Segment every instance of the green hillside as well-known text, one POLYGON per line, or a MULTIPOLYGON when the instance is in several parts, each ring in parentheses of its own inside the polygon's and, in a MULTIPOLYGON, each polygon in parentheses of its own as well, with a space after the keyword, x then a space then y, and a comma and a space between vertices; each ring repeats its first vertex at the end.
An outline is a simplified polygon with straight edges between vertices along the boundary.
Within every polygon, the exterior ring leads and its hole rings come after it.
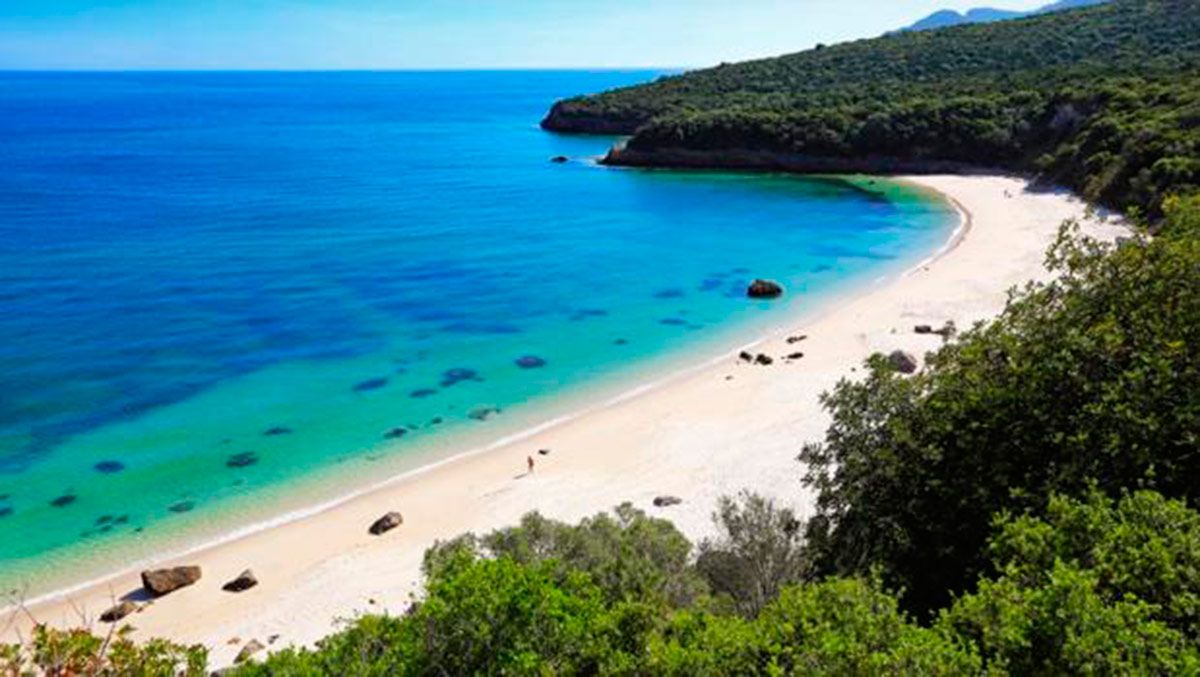
POLYGON ((1157 216, 1164 194, 1195 190, 1200 175, 1200 0, 1119 0, 1110 4, 999 23, 902 34, 832 46, 775 58, 722 66, 662 79, 651 84, 556 103, 542 125, 556 131, 634 134, 625 149, 609 157, 614 164, 754 167, 812 171, 936 171, 974 166, 1028 172, 1073 188, 1089 199, 1118 208, 1138 207, 1157 216))

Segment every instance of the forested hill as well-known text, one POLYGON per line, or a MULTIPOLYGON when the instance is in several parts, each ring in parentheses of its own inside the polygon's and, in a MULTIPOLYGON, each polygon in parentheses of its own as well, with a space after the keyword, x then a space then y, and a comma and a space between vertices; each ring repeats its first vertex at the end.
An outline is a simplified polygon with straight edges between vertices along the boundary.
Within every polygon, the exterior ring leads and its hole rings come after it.
POLYGON ((542 126, 555 131, 632 134, 625 148, 609 155, 615 164, 671 166, 751 167, 803 171, 929 171, 981 167, 1032 172, 1075 189, 1091 200, 1121 208, 1136 207, 1157 215, 1164 194, 1195 190, 1200 174, 1200 0, 1117 0, 1108 4, 1005 22, 899 34, 814 49, 781 57, 720 66, 666 78, 650 84, 561 101, 553 107, 542 126))

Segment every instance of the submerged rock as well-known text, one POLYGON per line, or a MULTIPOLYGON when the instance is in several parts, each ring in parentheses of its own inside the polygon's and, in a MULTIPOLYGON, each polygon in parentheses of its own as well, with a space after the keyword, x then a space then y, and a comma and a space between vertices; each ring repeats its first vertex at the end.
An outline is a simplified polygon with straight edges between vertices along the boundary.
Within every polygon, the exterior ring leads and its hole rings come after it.
POLYGON ((77 496, 73 494, 65 494, 52 500, 50 503, 53 507, 65 507, 77 501, 77 496))
POLYGON ((410 397, 417 399, 423 399, 436 394, 436 390, 429 388, 420 388, 422 389, 417 389, 410 392, 410 397))
POLYGON ((654 297, 660 299, 671 299, 682 298, 685 294, 683 290, 678 288, 667 288, 659 291, 654 294, 654 297))
POLYGON ((888 361, 900 372, 904 374, 910 374, 915 372, 918 367, 918 363, 915 357, 909 353, 899 350, 895 350, 888 357, 888 361))
POLYGON ((479 382, 483 380, 475 370, 467 368, 453 368, 444 372, 440 385, 443 387, 449 387, 461 382, 468 381, 474 381, 479 382))
POLYGON ((133 601, 125 600, 106 610, 100 615, 99 619, 103 622, 110 623, 114 623, 130 615, 138 610, 138 606, 133 601))
POLYGON ((184 500, 171 505, 168 509, 174 513, 185 513, 191 511, 195 506, 194 502, 189 500, 184 500))
POLYGON ((774 281, 761 279, 755 279, 749 286, 746 293, 750 298, 765 299, 770 299, 777 298, 783 295, 784 291, 781 285, 774 281))
POLYGON ((543 358, 533 355, 526 355, 516 359, 516 365, 523 369, 530 369, 539 368, 545 366, 546 362, 543 358))
POLYGON ((404 436, 408 433, 408 429, 401 427, 395 427, 384 433, 384 438, 390 440, 398 439, 404 436))
POLYGON ((568 162, 569 158, 565 156, 559 155, 551 158, 551 162, 556 164, 560 164, 568 162))
POLYGON ((278 426, 270 428, 263 432, 263 435, 269 437, 274 436, 289 435, 294 431, 286 427, 278 426))
POLYGON ((193 584, 201 579, 201 568, 197 566, 178 566, 176 567, 143 571, 140 576, 145 590, 156 596, 162 596, 179 589, 193 584))
POLYGON ((236 577, 223 585, 222 589, 228 592, 239 593, 254 587, 259 583, 252 570, 248 569, 242 572, 236 577))
POLYGON ((227 458, 225 465, 230 468, 243 468, 258 464, 259 458, 256 452, 250 451, 235 454, 227 458))
POLYGON ((482 406, 472 409, 468 414, 469 418, 479 421, 484 421, 500 413, 500 408, 493 406, 482 406))
POLYGON ((11 506, 0 506, 0 518, 7 517, 13 514, 14 510, 11 506))
POLYGON ((369 528, 369 533, 373 535, 381 535, 398 527, 403 524, 403 516, 398 512, 393 511, 387 513, 376 520, 369 528))
POLYGON ((388 384, 389 380, 383 377, 369 379, 361 382, 360 382, 353 387, 353 392, 364 392, 371 391, 383 388, 388 384))
POLYGON ((97 463, 93 466, 94 470, 103 474, 112 474, 123 471, 125 468, 124 464, 118 461, 112 460, 105 460, 97 463))
POLYGON ((659 321, 660 324, 668 326, 684 326, 688 324, 688 321, 678 318, 666 318, 659 321))

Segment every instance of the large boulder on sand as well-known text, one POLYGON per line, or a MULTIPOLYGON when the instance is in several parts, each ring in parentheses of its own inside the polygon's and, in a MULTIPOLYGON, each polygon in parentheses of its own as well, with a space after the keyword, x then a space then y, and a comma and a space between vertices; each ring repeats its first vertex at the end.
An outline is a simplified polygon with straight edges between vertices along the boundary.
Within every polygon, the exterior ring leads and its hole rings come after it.
POLYGON ((378 519, 370 526, 369 531, 371 535, 380 535, 398 527, 403 524, 403 518, 400 512, 391 511, 378 519))
POLYGON ((918 367, 918 363, 915 357, 909 353, 899 350, 895 350, 888 357, 889 362, 900 372, 904 374, 910 374, 915 372, 918 367))
POLYGON ((141 576, 143 586, 147 591, 156 596, 164 595, 186 586, 192 585, 201 578, 201 569, 197 566, 180 566, 169 568, 142 571, 141 576))
POLYGON ((100 621, 108 623, 114 623, 137 611, 138 607, 133 601, 125 600, 103 612, 100 616, 100 621))
POLYGON ((755 279, 749 286, 747 290, 747 296, 751 298, 762 299, 772 299, 777 298, 783 295, 784 291, 780 284, 771 280, 755 279))
POLYGON ((256 586, 258 581, 252 570, 247 569, 233 579, 223 585, 222 589, 226 591, 235 593, 244 591, 256 586))

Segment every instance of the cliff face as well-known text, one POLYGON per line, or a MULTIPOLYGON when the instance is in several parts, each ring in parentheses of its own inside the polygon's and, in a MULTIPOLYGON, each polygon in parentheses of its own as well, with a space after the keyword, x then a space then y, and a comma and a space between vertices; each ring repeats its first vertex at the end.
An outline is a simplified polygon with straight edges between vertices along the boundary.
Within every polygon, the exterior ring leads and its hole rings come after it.
POLYGON ((585 103, 573 100, 556 102, 541 123, 543 129, 556 132, 607 135, 631 135, 642 125, 649 121, 650 114, 631 112, 598 113, 585 103))

